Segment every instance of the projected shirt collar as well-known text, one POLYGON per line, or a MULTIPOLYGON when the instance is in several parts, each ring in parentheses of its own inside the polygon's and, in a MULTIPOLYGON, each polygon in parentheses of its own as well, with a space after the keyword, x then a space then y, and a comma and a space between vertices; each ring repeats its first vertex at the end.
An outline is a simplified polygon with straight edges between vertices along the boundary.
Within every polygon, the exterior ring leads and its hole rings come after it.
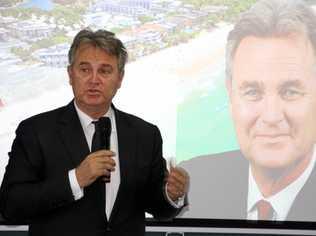
POLYGON ((308 179, 314 167, 316 158, 316 146, 315 144, 312 159, 309 165, 300 177, 293 182, 284 189, 276 194, 268 198, 264 198, 261 193, 255 181, 251 170, 249 166, 248 192, 247 213, 247 219, 252 220, 257 220, 257 216, 258 212, 255 206, 259 200, 264 199, 270 203, 275 211, 272 220, 284 221, 297 195, 304 185, 308 179))

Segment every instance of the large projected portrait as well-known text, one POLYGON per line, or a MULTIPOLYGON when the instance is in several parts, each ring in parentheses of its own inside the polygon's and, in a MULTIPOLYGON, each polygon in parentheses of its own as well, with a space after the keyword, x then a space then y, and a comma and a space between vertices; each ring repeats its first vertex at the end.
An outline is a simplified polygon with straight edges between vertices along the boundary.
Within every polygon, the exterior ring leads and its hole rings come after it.
POLYGON ((316 222, 315 188, 316 176, 315 164, 316 108, 316 0, 92 0, 0 0, 0 183, 2 182, 17 127, 26 118, 67 104, 74 99, 67 72, 69 47, 76 33, 85 28, 96 30, 101 29, 113 32, 124 44, 129 55, 124 74, 124 81, 112 103, 119 109, 133 114, 159 126, 163 142, 163 156, 170 163, 177 164, 186 170, 191 178, 187 200, 188 204, 182 211, 178 219, 193 220, 203 219, 253 220, 284 221, 316 222))
POLYGON ((229 108, 234 126, 240 150, 213 155, 198 157, 183 163, 183 167, 190 173, 191 179, 189 197, 189 206, 182 216, 188 217, 234 219, 292 221, 316 221, 316 208, 314 202, 316 177, 315 162, 316 156, 315 151, 316 125, 315 121, 316 107, 316 18, 312 8, 302 1, 288 0, 260 0, 248 11, 241 16, 228 36, 226 51, 226 85, 229 102, 229 108))

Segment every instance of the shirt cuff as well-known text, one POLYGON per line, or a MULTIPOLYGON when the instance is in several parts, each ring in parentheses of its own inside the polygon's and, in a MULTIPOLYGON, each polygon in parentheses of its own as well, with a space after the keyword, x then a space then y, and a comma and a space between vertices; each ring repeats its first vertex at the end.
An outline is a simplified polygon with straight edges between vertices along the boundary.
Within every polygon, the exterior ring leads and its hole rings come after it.
POLYGON ((81 188, 77 180, 75 172, 75 169, 73 169, 69 171, 68 174, 70 185, 72 192, 73 195, 75 200, 78 200, 82 198, 84 194, 83 193, 83 188, 81 188))
POLYGON ((184 206, 184 198, 185 198, 184 196, 180 197, 177 201, 173 201, 168 195, 167 188, 167 184, 166 182, 165 189, 165 195, 169 203, 175 208, 180 208, 184 206))

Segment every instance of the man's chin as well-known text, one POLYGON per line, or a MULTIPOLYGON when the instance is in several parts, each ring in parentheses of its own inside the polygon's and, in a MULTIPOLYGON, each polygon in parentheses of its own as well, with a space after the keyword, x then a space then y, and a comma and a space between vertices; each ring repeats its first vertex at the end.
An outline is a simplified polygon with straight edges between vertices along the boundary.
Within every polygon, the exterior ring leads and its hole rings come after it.
POLYGON ((89 94, 91 95, 86 95, 86 101, 87 103, 91 103, 100 102, 101 99, 102 101, 102 98, 100 94, 89 94))
POLYGON ((96 106, 96 107, 100 106, 104 106, 105 102, 103 98, 100 96, 90 96, 85 100, 87 101, 85 101, 87 105, 92 106, 96 106))
POLYGON ((251 157, 251 161, 255 164, 264 168, 271 169, 280 169, 285 168, 289 165, 291 164, 291 155, 290 150, 286 149, 279 149, 281 148, 275 149, 269 149, 265 148, 265 149, 256 150, 252 151, 251 157))

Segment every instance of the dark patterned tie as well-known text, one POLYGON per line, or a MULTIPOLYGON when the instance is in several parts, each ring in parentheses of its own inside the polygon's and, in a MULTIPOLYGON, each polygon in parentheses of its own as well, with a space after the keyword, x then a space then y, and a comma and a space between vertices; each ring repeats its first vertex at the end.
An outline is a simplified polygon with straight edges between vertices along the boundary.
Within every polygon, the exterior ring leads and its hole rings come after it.
POLYGON ((101 117, 99 120, 91 122, 95 125, 95 132, 92 139, 91 151, 93 152, 97 151, 101 149, 109 149, 110 147, 110 142, 111 126, 111 122, 109 118, 107 117, 101 117))
MULTIPOLYGON (((110 147, 111 122, 109 118, 107 117, 100 117, 99 120, 91 122, 95 125, 95 131, 92 139, 91 152, 94 152, 103 149, 109 149, 110 147)), ((102 177, 100 177, 92 184, 91 185, 91 189, 92 193, 94 196, 96 206, 100 212, 100 213, 106 222, 107 218, 105 213, 106 205, 106 187, 105 183, 102 179, 102 177)))
POLYGON ((271 205, 268 201, 263 200, 259 200, 261 201, 258 201, 256 205, 257 205, 258 215, 258 220, 272 220, 273 213, 273 209, 271 205))

